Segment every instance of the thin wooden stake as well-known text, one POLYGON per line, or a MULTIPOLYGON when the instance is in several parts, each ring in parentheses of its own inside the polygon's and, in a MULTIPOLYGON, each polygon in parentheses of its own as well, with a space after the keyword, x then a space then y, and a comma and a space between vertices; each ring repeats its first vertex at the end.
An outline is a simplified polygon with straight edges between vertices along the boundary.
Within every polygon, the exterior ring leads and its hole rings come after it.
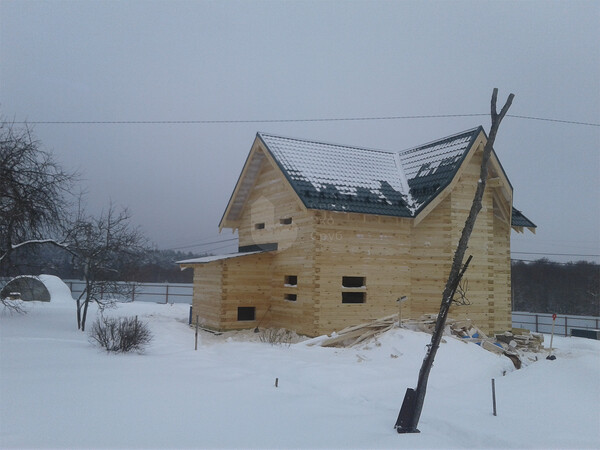
POLYGON ((495 385, 495 380, 496 379, 492 378, 492 389, 493 407, 493 415, 496 416, 497 416, 496 404, 495 385))
POLYGON ((198 343, 199 325, 199 317, 200 316, 196 315, 196 319, 195 334, 195 349, 196 351, 198 347, 198 343))

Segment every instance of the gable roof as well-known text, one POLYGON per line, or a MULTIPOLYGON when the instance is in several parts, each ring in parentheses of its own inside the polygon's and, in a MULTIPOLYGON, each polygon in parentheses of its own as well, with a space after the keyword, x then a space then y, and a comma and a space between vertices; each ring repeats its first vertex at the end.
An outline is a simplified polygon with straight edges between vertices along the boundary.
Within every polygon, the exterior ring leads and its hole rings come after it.
POLYGON ((431 201, 443 188, 449 184, 482 128, 478 127, 424 145, 400 152, 393 152, 338 145, 281 137, 259 132, 259 137, 307 208, 406 217, 414 217, 419 209, 431 201))
POLYGON ((312 209, 411 217, 411 207, 406 187, 402 182, 402 169, 399 165, 394 153, 390 152, 287 138, 261 133, 257 134, 276 162, 299 197, 307 208, 312 209))
POLYGON ((411 195, 418 210, 422 209, 429 202, 450 183, 477 137, 482 131, 485 135, 484 129, 481 126, 413 148, 399 152, 399 156, 406 174, 411 195))
MULTIPOLYGON (((450 184, 480 133, 486 134, 480 126, 411 149, 396 152, 325 143, 285 137, 259 132, 256 139, 264 150, 278 166, 301 201, 307 209, 314 209, 404 217, 414 217, 450 184)), ((222 219, 237 219, 241 213, 250 190, 254 183, 265 155, 254 147, 251 152, 222 219)))

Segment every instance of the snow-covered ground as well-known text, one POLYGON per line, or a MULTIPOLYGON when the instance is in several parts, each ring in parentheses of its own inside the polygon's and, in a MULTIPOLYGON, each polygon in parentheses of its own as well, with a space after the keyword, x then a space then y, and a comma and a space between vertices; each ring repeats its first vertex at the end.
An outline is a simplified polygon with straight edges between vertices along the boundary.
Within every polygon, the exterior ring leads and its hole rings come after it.
MULTIPOLYGON (((27 315, 0 315, 0 448, 13 448, 437 448, 600 448, 600 342, 576 338, 554 338, 557 359, 549 362, 544 358, 517 372, 509 360, 453 338, 446 338, 437 355, 419 427, 421 434, 397 435, 393 427, 407 387, 414 387, 429 335, 406 330, 394 330, 365 346, 343 349, 311 347, 301 343, 278 347, 256 341, 254 333, 230 333, 221 337, 202 332, 198 350, 194 352, 194 330, 187 326, 188 306, 144 303, 121 304, 111 315, 137 315, 148 322, 155 338, 144 354, 109 355, 90 343, 88 336, 76 330, 75 306, 69 301, 27 304, 27 315), (498 417, 492 416, 491 377, 496 379, 498 417)), ((87 326, 96 318, 93 310, 87 326)))

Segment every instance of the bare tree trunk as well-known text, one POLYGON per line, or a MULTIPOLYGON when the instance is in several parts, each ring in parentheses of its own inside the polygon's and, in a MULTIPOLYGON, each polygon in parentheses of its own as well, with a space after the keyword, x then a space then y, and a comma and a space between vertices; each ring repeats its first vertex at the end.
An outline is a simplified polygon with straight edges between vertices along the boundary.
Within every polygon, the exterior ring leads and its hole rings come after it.
POLYGON ((86 299, 84 302, 84 308, 82 317, 81 322, 81 330, 82 332, 85 331, 85 326, 87 314, 87 312, 89 304, 89 299, 86 299))
POLYGON ((76 302, 77 308, 77 325, 79 331, 81 328, 81 309, 80 298, 78 298, 76 302))
POLYGON ((464 227, 456 250, 448 279, 443 292, 441 306, 437 319, 435 329, 420 371, 416 390, 408 388, 405 396, 402 407, 395 425, 396 430, 400 433, 411 433, 420 432, 417 428, 424 402, 429 374, 443 333, 449 309, 452 303, 454 294, 464 271, 463 262, 469 239, 474 227, 477 216, 482 207, 482 200, 487 181, 489 161, 499 126, 512 103, 515 94, 510 94, 499 114, 496 107, 498 89, 494 88, 491 101, 491 125, 489 135, 483 153, 479 180, 469 214, 464 227))
POLYGON ((83 308, 83 313, 81 317, 80 316, 79 308, 78 311, 79 328, 83 333, 85 330, 85 325, 87 316, 87 312, 90 301, 90 298, 92 294, 91 285, 89 277, 89 274, 86 273, 84 277, 86 282, 86 286, 84 291, 85 295, 84 301, 82 306, 83 308))

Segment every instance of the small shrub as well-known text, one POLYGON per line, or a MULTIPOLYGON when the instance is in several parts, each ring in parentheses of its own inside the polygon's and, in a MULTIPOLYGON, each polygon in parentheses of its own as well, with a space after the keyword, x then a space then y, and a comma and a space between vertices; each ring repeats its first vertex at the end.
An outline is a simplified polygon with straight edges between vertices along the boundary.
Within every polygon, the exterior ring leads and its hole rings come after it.
POLYGON ((133 351, 142 352, 144 348, 152 339, 152 335, 146 323, 138 320, 137 316, 135 317, 123 317, 117 318, 100 316, 93 324, 90 333, 91 340, 97 343, 108 352, 123 353, 133 351))
POLYGON ((25 308, 25 304, 21 299, 0 298, 0 316, 18 314, 26 314, 27 312, 25 308))
POLYGON ((272 345, 283 345, 290 346, 293 340, 295 333, 289 330, 283 328, 279 329, 269 328, 267 329, 262 329, 259 338, 261 342, 269 343, 272 345))

